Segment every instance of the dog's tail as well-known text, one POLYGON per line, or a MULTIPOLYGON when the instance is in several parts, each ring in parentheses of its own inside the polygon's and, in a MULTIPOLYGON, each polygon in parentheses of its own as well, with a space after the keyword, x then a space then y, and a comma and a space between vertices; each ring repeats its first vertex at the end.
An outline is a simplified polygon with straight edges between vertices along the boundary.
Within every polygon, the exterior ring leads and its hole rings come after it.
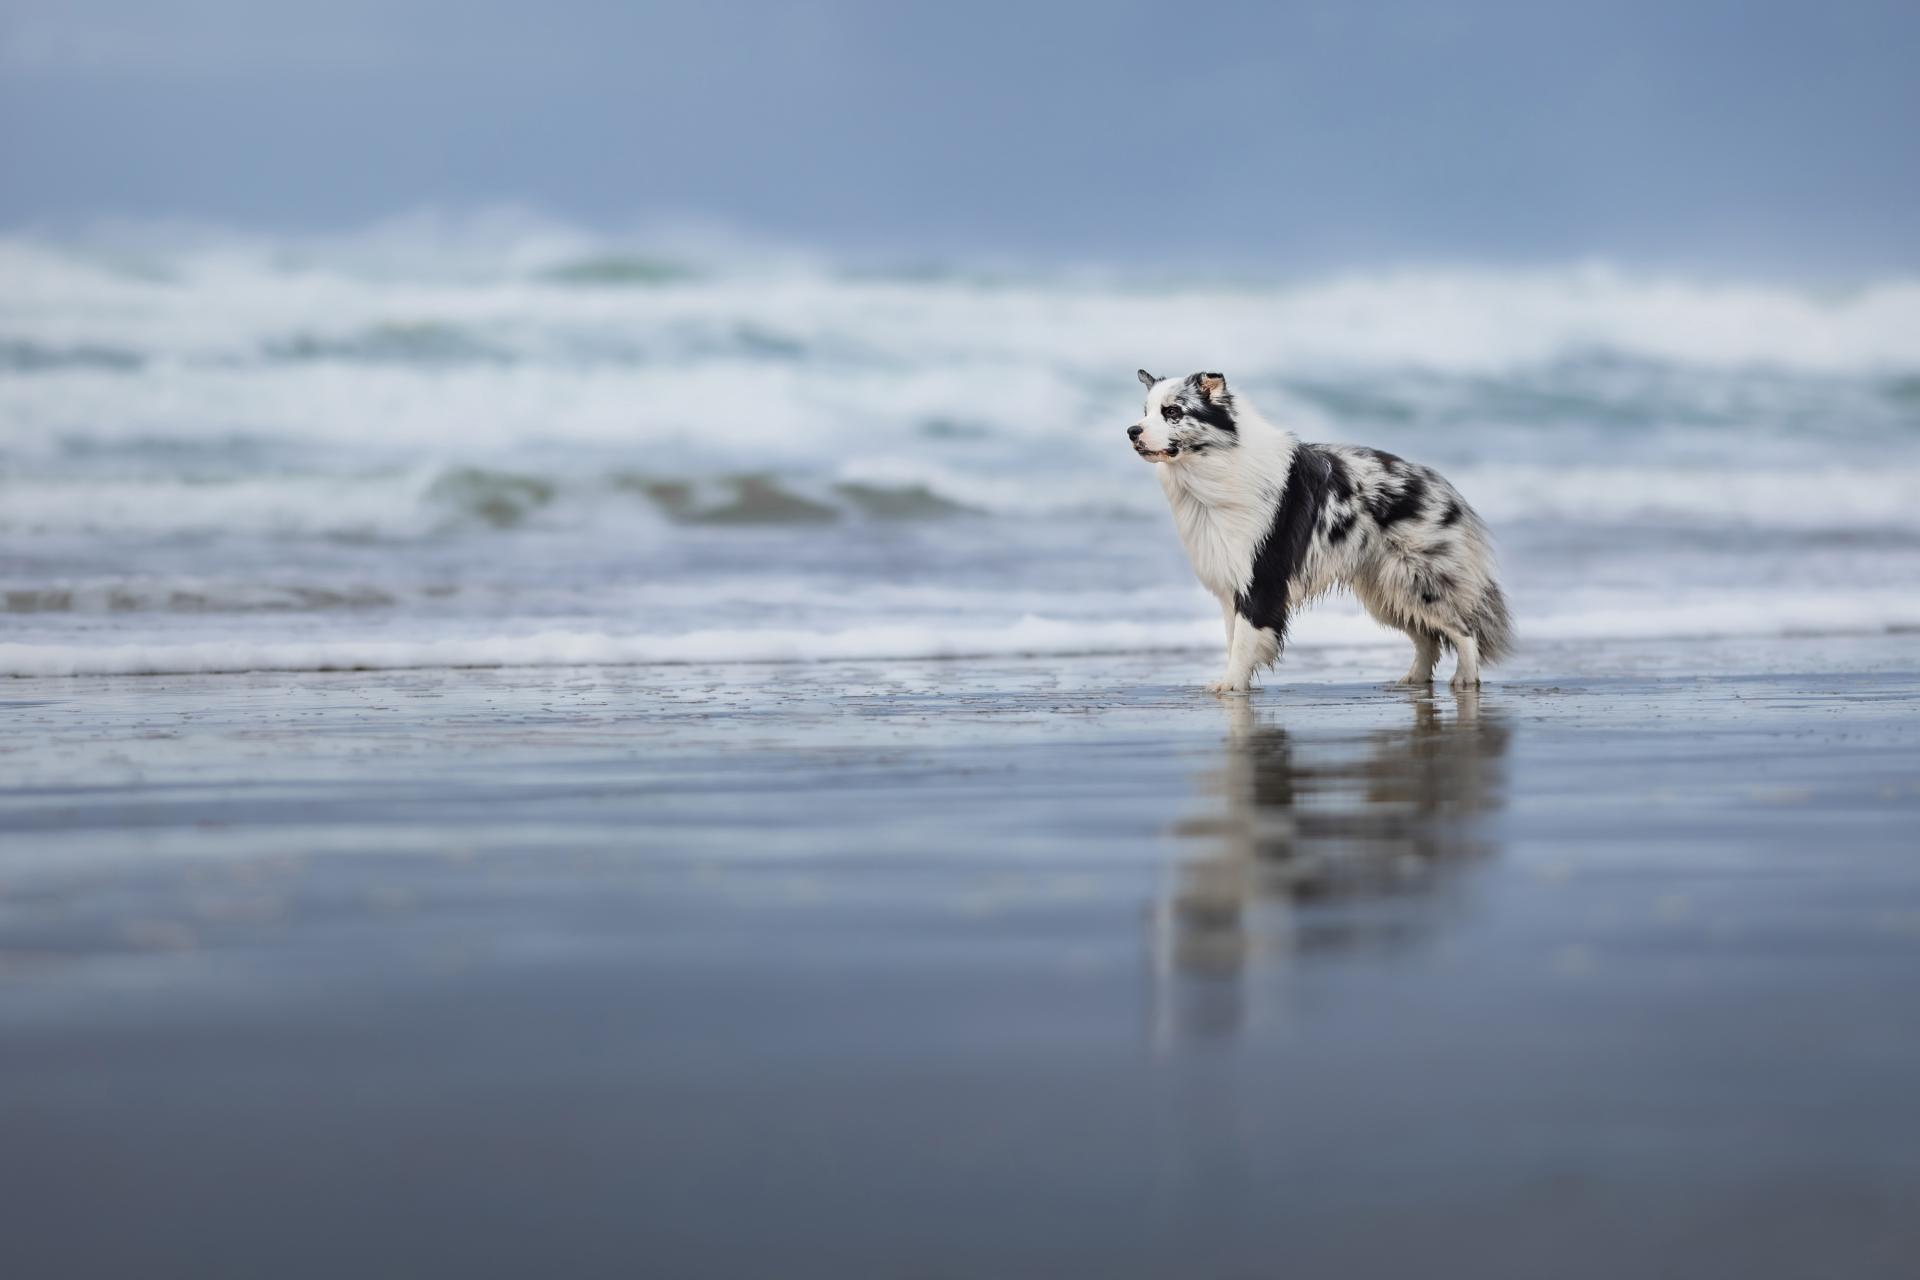
POLYGON ((1485 664, 1498 663, 1511 653, 1514 641, 1511 619, 1503 593, 1497 584, 1489 582, 1483 591, 1476 607, 1468 616, 1467 623, 1477 642, 1479 660, 1485 664))

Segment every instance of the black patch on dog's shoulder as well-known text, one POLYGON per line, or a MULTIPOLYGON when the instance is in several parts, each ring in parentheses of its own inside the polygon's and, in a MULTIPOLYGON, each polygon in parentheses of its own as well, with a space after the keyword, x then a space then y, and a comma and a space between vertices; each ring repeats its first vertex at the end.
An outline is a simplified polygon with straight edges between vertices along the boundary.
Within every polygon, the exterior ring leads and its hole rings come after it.
POLYGON ((1439 524, 1443 527, 1451 526, 1459 520, 1462 514, 1462 509, 1458 499, 1450 500, 1439 520, 1439 524))
POLYGON ((1256 552, 1249 586, 1235 598, 1236 612, 1257 627, 1273 630, 1284 641, 1289 605, 1289 582, 1299 571, 1305 559, 1315 526, 1326 503, 1330 476, 1327 455, 1314 446, 1296 445, 1284 488, 1267 535, 1256 552))
POLYGON ((1402 520, 1417 518, 1421 514, 1427 483, 1416 473, 1408 469, 1404 475, 1398 492, 1383 489, 1377 490, 1369 496, 1368 507, 1376 522, 1384 529, 1402 520))
POLYGON ((1379 466, 1389 474, 1393 474, 1405 466, 1403 459, 1396 455, 1382 450, 1364 447, 1361 451, 1371 456, 1379 466))

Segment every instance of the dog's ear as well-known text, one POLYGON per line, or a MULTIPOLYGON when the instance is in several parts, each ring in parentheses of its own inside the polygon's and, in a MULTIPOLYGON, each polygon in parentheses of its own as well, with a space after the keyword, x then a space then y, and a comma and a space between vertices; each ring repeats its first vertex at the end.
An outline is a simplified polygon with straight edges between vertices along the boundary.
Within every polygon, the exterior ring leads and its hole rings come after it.
POLYGON ((1144 387, 1150 388, 1156 384, 1159 380, 1142 368, 1137 371, 1137 377, 1144 387))
POLYGON ((1196 386, 1208 400, 1217 403, 1227 398, 1226 381, 1223 374, 1216 372, 1206 372, 1195 375, 1196 386))

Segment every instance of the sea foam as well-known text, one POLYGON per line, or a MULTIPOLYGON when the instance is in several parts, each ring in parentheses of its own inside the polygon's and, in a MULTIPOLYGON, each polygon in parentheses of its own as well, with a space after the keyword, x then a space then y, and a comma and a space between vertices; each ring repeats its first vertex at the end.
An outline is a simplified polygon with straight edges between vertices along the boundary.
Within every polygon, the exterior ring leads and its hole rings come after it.
MULTIPOLYGON (((552 628, 529 633, 390 640, 369 638, 141 640, 122 643, 0 643, 0 676, 28 677, 479 668, 632 666, 1038 657, 1166 651, 1204 654, 1221 648, 1220 626, 1216 618, 1138 622, 1027 615, 1000 625, 879 624, 836 630, 716 628, 657 634, 552 628)), ((1541 613, 1520 615, 1522 644, 1594 640, 1708 639, 1920 630, 1920 601, 1907 591, 1804 592, 1783 600, 1760 593, 1720 592, 1677 601, 1643 600, 1627 592, 1572 593, 1541 613)), ((1295 622, 1293 648, 1302 650, 1405 645, 1404 637, 1383 629, 1344 601, 1311 610, 1295 622)), ((1268 683, 1287 681, 1285 664, 1268 683)), ((1400 657, 1382 657, 1383 671, 1400 657)))

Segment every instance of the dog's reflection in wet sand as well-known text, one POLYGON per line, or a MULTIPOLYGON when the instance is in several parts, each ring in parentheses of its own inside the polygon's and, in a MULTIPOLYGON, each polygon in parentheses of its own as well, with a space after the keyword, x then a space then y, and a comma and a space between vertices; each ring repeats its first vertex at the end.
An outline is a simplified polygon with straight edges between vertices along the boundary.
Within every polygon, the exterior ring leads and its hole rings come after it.
POLYGON ((1179 831, 1206 848, 1178 864, 1154 914, 1161 1031, 1203 1034, 1233 1031, 1246 1019, 1247 986, 1265 967, 1261 960, 1339 947, 1396 947, 1420 937, 1446 914, 1425 897, 1444 883, 1450 868, 1492 851, 1485 815, 1503 805, 1505 753, 1510 733, 1499 714, 1472 689, 1440 700, 1425 690, 1405 693, 1411 723, 1347 735, 1290 734, 1277 714, 1236 698, 1225 705, 1230 719, 1220 765, 1200 783, 1219 800, 1214 813, 1184 824, 1179 831))

